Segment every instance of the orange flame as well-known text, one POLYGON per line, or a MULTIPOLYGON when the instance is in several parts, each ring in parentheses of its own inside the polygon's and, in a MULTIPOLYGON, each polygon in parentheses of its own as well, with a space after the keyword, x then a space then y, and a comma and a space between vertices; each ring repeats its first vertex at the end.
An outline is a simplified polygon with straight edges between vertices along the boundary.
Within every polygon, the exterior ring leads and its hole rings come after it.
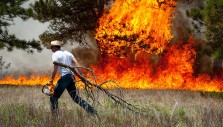
MULTIPOLYGON (((209 75, 205 74, 202 74, 197 77, 194 77, 193 74, 194 73, 193 68, 194 61, 196 57, 196 53, 194 47, 195 41, 191 38, 188 43, 189 44, 183 45, 180 43, 176 45, 172 45, 169 49, 167 53, 159 58, 159 62, 154 65, 152 60, 148 56, 146 53, 141 52, 134 61, 130 58, 119 58, 112 56, 107 56, 101 57, 100 63, 96 66, 93 67, 98 78, 102 81, 108 79, 112 79, 117 80, 121 88, 136 89, 172 89, 191 90, 214 91, 218 92, 222 91, 223 86, 221 85, 223 82, 219 75, 211 79, 209 75)), ((112 86, 106 86, 109 88, 112 86)))
MULTIPOLYGON (((0 85, 6 85, 21 86, 19 85, 28 86, 39 86, 46 85, 48 82, 50 78, 50 75, 48 74, 40 74, 34 73, 30 75, 20 75, 16 76, 12 75, 6 76, 5 77, 0 79, 0 85)), ((60 76, 61 75, 57 75, 56 74, 55 79, 53 83, 55 85, 58 80, 59 80, 60 76)), ((77 87, 82 88, 83 88, 83 83, 81 83, 77 82, 76 85, 77 87)), ((77 80, 79 80, 78 78, 77 80)))
MULTIPOLYGON (((0 80, 0 84, 7 85, 24 85, 33 86, 40 85, 44 85, 49 81, 50 77, 49 75, 43 75, 32 73, 34 74, 29 75, 31 76, 24 75, 20 75, 16 78, 15 76, 11 75, 5 77, 1 79, 0 80)), ((59 77, 57 74, 56 79, 60 78, 59 77)))
POLYGON ((125 57, 131 53, 136 54, 142 51, 149 53, 157 54, 162 53, 165 48, 167 43, 173 38, 170 28, 171 24, 170 18, 174 10, 175 2, 174 0, 139 0, 141 1, 135 0, 116 0, 112 6, 108 14, 104 14, 100 20, 99 24, 101 24, 97 30, 96 38, 98 41, 98 45, 102 53, 113 54, 119 57, 125 57))

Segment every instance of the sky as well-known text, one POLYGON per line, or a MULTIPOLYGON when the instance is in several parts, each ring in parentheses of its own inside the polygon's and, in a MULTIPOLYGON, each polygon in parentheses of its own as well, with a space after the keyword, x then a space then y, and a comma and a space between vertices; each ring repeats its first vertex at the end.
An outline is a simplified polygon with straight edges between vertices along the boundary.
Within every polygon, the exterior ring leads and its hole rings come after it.
MULTIPOLYGON (((8 71, 17 71, 21 72, 21 70, 23 71, 27 71, 32 70, 37 72, 42 71, 49 69, 50 66, 52 66, 51 57, 52 51, 45 48, 42 48, 44 49, 40 52, 35 51, 33 54, 30 54, 25 51, 21 50, 15 49, 11 52, 8 52, 5 48, 4 50, 0 50, 0 56, 3 56, 3 60, 7 62, 5 63, 11 63, 11 65, 8 71)), ((39 40, 39 37, 38 37, 43 31, 47 30, 47 28, 48 24, 43 24, 37 21, 31 20, 23 21, 19 18, 16 18, 14 21, 15 24, 9 27, 9 32, 14 34, 19 38, 28 40, 35 39, 39 40)))

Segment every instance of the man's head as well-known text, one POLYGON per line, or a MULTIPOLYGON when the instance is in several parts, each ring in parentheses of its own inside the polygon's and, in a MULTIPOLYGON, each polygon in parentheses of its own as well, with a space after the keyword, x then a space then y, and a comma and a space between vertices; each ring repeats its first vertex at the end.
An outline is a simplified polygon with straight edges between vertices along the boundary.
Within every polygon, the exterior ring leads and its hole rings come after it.
POLYGON ((56 40, 52 41, 51 40, 51 45, 50 45, 52 52, 54 52, 58 50, 60 50, 61 45, 62 43, 60 41, 56 40))

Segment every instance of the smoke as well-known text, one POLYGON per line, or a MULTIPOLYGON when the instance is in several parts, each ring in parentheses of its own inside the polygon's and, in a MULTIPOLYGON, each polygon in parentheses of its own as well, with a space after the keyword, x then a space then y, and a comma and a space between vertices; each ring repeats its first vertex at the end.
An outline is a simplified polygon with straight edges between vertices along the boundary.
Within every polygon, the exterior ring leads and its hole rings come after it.
POLYGON ((173 25, 172 26, 172 32, 174 36, 173 40, 172 38, 172 43, 178 42, 179 40, 183 40, 187 39, 190 33, 190 31, 192 28, 190 23, 190 19, 186 16, 186 10, 190 9, 189 8, 185 3, 178 2, 177 5, 176 10, 173 15, 174 15, 174 18, 172 20, 173 25))
POLYGON ((28 54, 27 52, 20 50, 18 50, 16 49, 11 52, 9 52, 6 50, 1 50, 0 52, 0 56, 3 56, 3 61, 6 61, 6 63, 11 63, 11 65, 8 70, 4 70, 7 71, 10 73, 16 73, 14 72, 22 73, 26 73, 31 71, 32 72, 47 72, 45 71, 49 70, 50 64, 52 64, 51 59, 51 52, 46 50, 44 50, 40 53, 35 52, 34 54, 28 54))
MULTIPOLYGON (((45 72, 50 69, 49 68, 49 66, 51 70, 50 64, 52 64, 51 59, 51 51, 44 48, 43 49, 40 53, 36 52, 32 53, 34 54, 29 54, 25 51, 17 49, 15 49, 11 52, 8 52, 6 49, 0 50, 0 56, 3 56, 3 61, 5 61, 7 63, 11 63, 11 65, 8 70, 3 70, 3 72, 13 73, 17 72, 19 73, 36 72, 45 72)), ((9 32, 16 35, 17 38, 28 40, 34 39, 38 40, 39 38, 38 36, 45 30, 46 30, 48 25, 47 23, 43 24, 37 21, 31 20, 23 21, 23 20, 19 18, 15 18, 14 21, 14 25, 11 25, 9 28, 9 32)))
MULTIPOLYGON (((183 0, 179 0, 177 4, 176 13, 175 11, 174 16, 172 28, 172 32, 174 36, 173 40, 172 38, 172 43, 175 43, 179 41, 180 40, 187 41, 187 40, 192 34, 195 39, 196 39, 197 43, 199 46, 198 50, 206 50, 207 52, 211 52, 211 47, 206 44, 205 41, 205 36, 204 34, 205 30, 205 26, 200 24, 196 21, 188 17, 187 18, 186 11, 191 9, 192 8, 197 8, 204 7, 204 0, 186 0, 188 1, 183 0), (198 30, 195 30, 192 23, 196 24, 198 26, 198 30)), ((197 54, 197 56, 194 69, 195 71, 195 75, 202 73, 207 73, 211 75, 214 74, 214 70, 221 68, 222 68, 222 62, 217 61, 213 61, 213 59, 209 56, 204 54, 204 55, 197 54)))
POLYGON ((204 0, 186 0, 188 1, 183 0, 179 0, 177 3, 176 11, 175 11, 173 20, 172 21, 173 23, 172 28, 172 32, 174 36, 173 40, 171 41, 174 43, 179 41, 180 40, 184 40, 186 41, 191 34, 192 32, 196 39, 204 39, 204 36, 202 32, 205 29, 200 24, 196 24, 200 27, 200 31, 199 32, 193 31, 194 29, 192 23, 197 23, 194 20, 188 17, 187 18, 186 11, 192 9, 190 8, 200 7, 204 6, 204 0))
POLYGON ((83 66, 89 67, 92 64, 96 63, 98 60, 99 51, 97 45, 96 40, 93 35, 93 34, 89 32, 88 34, 87 32, 86 42, 87 40, 87 46, 79 45, 74 46, 71 51, 72 53, 80 64, 83 66))

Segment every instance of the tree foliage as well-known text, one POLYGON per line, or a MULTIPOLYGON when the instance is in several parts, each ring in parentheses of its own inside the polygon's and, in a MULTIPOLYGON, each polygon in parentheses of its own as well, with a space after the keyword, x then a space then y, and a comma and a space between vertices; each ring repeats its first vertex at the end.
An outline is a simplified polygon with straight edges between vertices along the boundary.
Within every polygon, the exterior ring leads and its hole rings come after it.
POLYGON ((207 5, 204 10, 204 19, 206 27, 206 31, 205 33, 208 43, 212 48, 213 50, 213 54, 212 52, 213 57, 217 59, 218 58, 223 58, 223 37, 223 31, 222 33, 223 27, 223 9, 222 11, 223 5, 223 1, 221 0, 206 0, 207 5))
POLYGON ((4 49, 5 47, 8 51, 12 51, 15 48, 17 48, 25 50, 29 52, 33 52, 33 49, 37 49, 39 51, 41 50, 40 43, 34 40, 28 41, 22 39, 18 39, 14 34, 10 34, 8 31, 8 27, 13 24, 13 20, 15 17, 19 17, 25 20, 26 19, 29 17, 26 14, 26 9, 20 6, 28 0, 1 0, 0 3, 0 49, 4 49))
MULTIPOLYGON (((210 55, 215 59, 223 58, 223 36, 223 31, 222 33, 223 25, 223 9, 222 11, 223 5, 223 1, 221 0, 205 0, 206 3, 204 7, 200 8, 193 8, 189 11, 187 11, 187 15, 197 21, 204 23, 205 27, 206 25, 205 35, 207 43, 212 49, 212 51, 210 54, 208 51, 208 55, 210 55)), ((195 26, 194 26, 195 28, 197 27, 195 26)))
POLYGON ((202 15, 203 11, 203 8, 193 8, 189 11, 187 10, 186 12, 187 16, 193 18, 195 20, 203 20, 203 13, 202 15))
POLYGON ((41 22, 48 22, 50 23, 49 28, 50 29, 44 32, 44 33, 40 35, 40 39, 42 40, 43 44, 47 46, 51 40, 55 40, 56 39, 65 42, 72 40, 74 40, 82 44, 85 44, 84 38, 86 34, 86 32, 94 30, 97 26, 97 22, 104 10, 104 5, 108 4, 108 0, 65 0, 39 0, 32 4, 30 9, 29 10, 29 15, 33 17, 35 19, 40 21, 41 22))

